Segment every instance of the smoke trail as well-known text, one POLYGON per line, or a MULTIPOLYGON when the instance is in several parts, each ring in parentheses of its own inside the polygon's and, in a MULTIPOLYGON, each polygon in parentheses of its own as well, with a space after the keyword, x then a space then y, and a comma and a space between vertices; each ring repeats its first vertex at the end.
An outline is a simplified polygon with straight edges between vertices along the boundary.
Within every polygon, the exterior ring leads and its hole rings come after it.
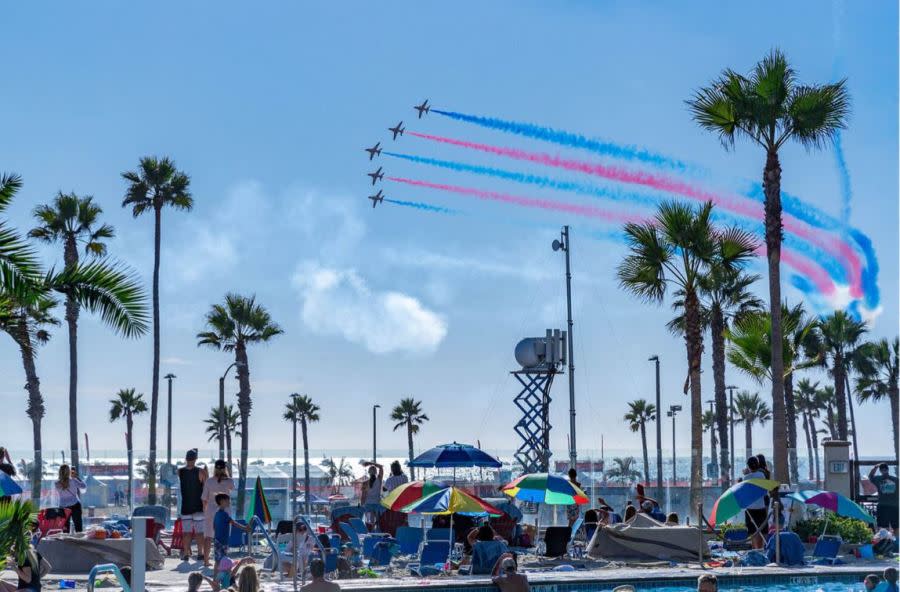
POLYGON ((437 206, 422 202, 416 202, 400 200, 388 198, 384 198, 384 202, 431 212, 449 214, 454 215, 459 213, 458 210, 437 206))
POLYGON ((588 138, 582 135, 531 124, 511 121, 491 117, 472 115, 450 111, 431 109, 431 112, 456 120, 474 124, 483 127, 580 149, 584 149, 602 155, 626 160, 643 162, 683 171, 689 167, 681 161, 674 159, 633 146, 624 146, 602 140, 588 138))
MULTIPOLYGON (((428 140, 457 146, 571 171, 592 175, 623 183, 640 185, 668 193, 680 195, 703 202, 710 201, 740 215, 753 219, 761 219, 763 212, 757 204, 748 203, 741 198, 728 198, 705 190, 678 179, 649 173, 582 161, 562 158, 544 153, 534 153, 518 149, 494 146, 432 135, 408 132, 413 136, 428 140)), ((791 217, 785 217, 783 221, 785 229, 809 241, 840 259, 847 265, 851 280, 851 293, 856 297, 862 296, 860 261, 853 249, 839 238, 827 242, 817 233, 791 217)))
POLYGON ((845 159, 842 147, 842 140, 840 130, 835 135, 834 148, 835 160, 840 180, 841 200, 841 222, 844 227, 848 227, 851 213, 852 192, 850 174, 845 159))

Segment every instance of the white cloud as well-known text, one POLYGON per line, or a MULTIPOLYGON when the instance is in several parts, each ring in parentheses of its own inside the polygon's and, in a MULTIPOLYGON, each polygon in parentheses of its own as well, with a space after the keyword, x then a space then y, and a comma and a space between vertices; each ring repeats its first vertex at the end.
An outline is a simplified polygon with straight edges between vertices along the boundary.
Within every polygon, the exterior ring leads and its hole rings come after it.
POLYGON ((165 357, 160 360, 161 365, 180 366, 186 365, 190 365, 193 363, 186 359, 173 356, 171 357, 165 357))
POLYGON ((428 309, 417 298, 395 291, 372 291, 364 279, 352 268, 343 269, 323 266, 309 260, 298 266, 291 281, 302 299, 301 318, 305 325, 315 332, 327 335, 338 335, 375 353, 380 354, 402 351, 413 353, 429 353, 434 351, 447 335, 447 325, 441 315, 428 309))
POLYGON ((177 258, 177 262, 174 266, 179 277, 185 282, 193 282, 209 275, 216 276, 229 272, 238 263, 238 255, 234 240, 220 231, 214 232, 207 226, 203 224, 191 224, 189 228, 191 244, 191 251, 190 256, 182 256, 177 258))

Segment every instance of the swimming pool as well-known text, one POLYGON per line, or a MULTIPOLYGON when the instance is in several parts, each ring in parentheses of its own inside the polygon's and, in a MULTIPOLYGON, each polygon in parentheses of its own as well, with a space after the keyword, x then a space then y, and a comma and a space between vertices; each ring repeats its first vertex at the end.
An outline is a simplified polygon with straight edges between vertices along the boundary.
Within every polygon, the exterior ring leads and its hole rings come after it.
MULTIPOLYGON (((763 585, 745 585, 731 586, 727 585, 720 586, 719 590, 727 592, 864 592, 863 582, 849 582, 827 582, 820 584, 812 584, 798 585, 787 583, 763 585)), ((636 592, 644 590, 653 590, 653 592, 692 592, 696 591, 696 585, 680 587, 675 586, 641 588, 638 584, 635 588, 636 592)), ((609 592, 613 589, 600 588, 595 592, 609 592)))

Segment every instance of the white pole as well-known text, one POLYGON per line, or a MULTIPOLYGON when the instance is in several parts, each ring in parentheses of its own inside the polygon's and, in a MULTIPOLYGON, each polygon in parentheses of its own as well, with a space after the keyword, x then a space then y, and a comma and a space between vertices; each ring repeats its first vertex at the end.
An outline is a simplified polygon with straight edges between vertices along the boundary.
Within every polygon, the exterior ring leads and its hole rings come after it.
POLYGON ((145 592, 145 587, 147 521, 152 518, 144 517, 132 517, 131 569, 132 567, 131 590, 134 592, 145 592))

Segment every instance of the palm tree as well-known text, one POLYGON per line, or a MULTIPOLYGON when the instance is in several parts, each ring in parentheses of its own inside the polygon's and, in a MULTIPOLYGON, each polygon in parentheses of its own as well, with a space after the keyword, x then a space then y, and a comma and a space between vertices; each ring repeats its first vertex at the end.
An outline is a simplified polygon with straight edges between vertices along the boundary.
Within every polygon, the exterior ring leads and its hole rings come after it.
POLYGON ((828 434, 829 438, 833 440, 838 440, 838 430, 837 413, 835 408, 836 402, 836 397, 834 387, 828 384, 817 391, 817 400, 820 404, 820 408, 824 408, 826 412, 826 416, 824 422, 826 429, 824 433, 828 434))
POLYGON ((770 409, 757 393, 752 394, 747 391, 741 391, 734 397, 734 412, 737 418, 735 423, 743 423, 745 428, 745 438, 746 456, 752 455, 752 426, 756 423, 763 427, 772 417, 770 409))
MULTIPOLYGON (((0 218, 0 294, 13 294, 21 296, 27 284, 40 280, 40 267, 35 253, 31 245, 4 219, 0 218)), ((5 212, 22 185, 21 177, 13 174, 1 174, 0 179, 0 215, 5 212)))
POLYGON ((121 418, 126 420, 126 439, 128 470, 128 495, 129 505, 133 504, 133 419, 135 415, 145 413, 148 409, 142 393, 136 393, 135 388, 119 389, 115 399, 109 400, 111 404, 109 418, 111 423, 121 418))
MULTIPOLYGON (((782 234, 781 169, 778 150, 791 139, 807 148, 821 148, 829 141, 833 141, 841 129, 845 128, 850 102, 845 80, 826 85, 801 85, 783 53, 775 48, 746 77, 728 68, 707 87, 699 89, 687 103, 696 122, 704 129, 716 133, 726 149, 733 148, 736 137, 750 139, 765 150, 766 160, 763 175, 765 226, 769 282, 769 310, 772 321, 770 341, 773 345, 773 376, 783 376, 780 267, 782 234)), ((776 480, 786 481, 788 462, 783 382, 775 379, 772 383, 774 464, 776 480)))
POLYGON ((605 472, 606 477, 612 481, 617 481, 625 483, 633 482, 641 478, 641 472, 635 467, 637 460, 633 457, 617 457, 613 458, 613 466, 605 472))
POLYGON ((237 513, 242 516, 244 507, 249 433, 249 417, 252 407, 249 366, 247 347, 254 344, 267 342, 284 331, 272 320, 268 311, 261 305, 256 303, 255 296, 247 297, 231 293, 227 293, 223 304, 214 304, 205 319, 208 331, 197 333, 198 346, 207 346, 222 351, 234 353, 239 384, 238 407, 241 418, 241 450, 237 505, 237 513))
POLYGON ((830 370, 834 381, 834 388, 836 399, 838 438, 844 440, 848 438, 847 405, 847 376, 856 358, 863 353, 860 349, 862 336, 867 332, 865 323, 854 319, 844 311, 837 311, 822 319, 819 326, 822 342, 822 359, 830 370))
MULTIPOLYGON (((710 409, 703 412, 701 419, 702 428, 704 432, 713 432, 717 431, 717 421, 718 413, 711 409, 710 409)), ((716 454, 716 437, 714 433, 711 439, 710 465, 708 469, 708 476, 712 481, 716 478, 714 474, 713 466, 714 466, 716 454)))
POLYGON ((753 244, 749 234, 736 228, 714 230, 711 221, 712 203, 707 203, 698 209, 673 201, 667 201, 660 205, 654 220, 640 224, 628 223, 624 229, 630 252, 617 268, 621 287, 648 301, 658 303, 664 299, 667 289, 671 287, 683 301, 684 317, 684 333, 688 363, 688 381, 685 392, 690 388, 692 428, 691 492, 690 505, 692 511, 698 509, 701 502, 702 472, 702 429, 700 423, 702 412, 702 394, 700 377, 703 345, 703 329, 700 300, 703 278, 708 272, 719 251, 726 255, 719 263, 726 269, 738 269, 745 258, 745 248, 753 244))
MULTIPOLYGON (((114 237, 113 226, 97 223, 103 209, 93 202, 93 196, 80 197, 74 193, 65 194, 59 191, 52 203, 38 206, 34 209, 33 214, 39 224, 29 232, 29 236, 48 243, 62 243, 65 269, 72 271, 79 262, 79 246, 83 246, 86 255, 101 257, 106 254, 106 246, 103 240, 114 237)), ((65 303, 65 315, 69 336, 69 425, 71 465, 77 469, 79 465, 77 414, 77 394, 78 360, 77 335, 79 308, 78 303, 68 294, 65 303)))
POLYGON ((797 384, 797 407, 804 419, 804 428, 807 442, 809 471, 808 475, 811 482, 814 478, 817 485, 820 481, 820 472, 818 446, 818 435, 815 420, 819 415, 820 403, 818 396, 818 382, 813 383, 809 379, 803 378, 797 384))
POLYGON ((311 503, 308 438, 308 424, 318 422, 320 418, 318 414, 320 410, 319 406, 315 404, 309 396, 292 393, 290 401, 286 406, 283 416, 284 419, 291 422, 293 427, 293 476, 294 510, 296 514, 296 463, 297 437, 297 422, 301 427, 304 453, 304 480, 305 502, 305 513, 309 516, 311 503))
MULTIPOLYGON (((807 316, 801 304, 789 308, 785 303, 782 308, 782 367, 784 374, 781 380, 784 386, 786 432, 788 439, 790 478, 793 483, 799 480, 798 462, 796 451, 796 412, 793 393, 793 372, 819 364, 818 358, 803 355, 807 350, 816 348, 815 321, 807 316)), ((736 367, 753 377, 761 384, 768 380, 773 380, 772 368, 771 319, 767 311, 748 314, 734 324, 726 334, 730 341, 730 348, 727 354, 728 360, 736 367)))
MULTIPOLYGON (((240 417, 239 413, 235 411, 233 405, 226 405, 224 411, 224 430, 226 449, 226 456, 229 467, 233 467, 232 456, 232 434, 236 437, 241 438, 242 436, 238 424, 240 417)), ((211 442, 217 440, 219 432, 219 408, 216 406, 211 409, 209 417, 203 421, 207 424, 205 431, 208 436, 207 442, 211 442)))
MULTIPOLYGON (((422 410, 422 405, 421 401, 416 401, 411 397, 401 399, 400 403, 392 409, 390 419, 396 422, 393 428, 394 432, 403 427, 407 428, 409 462, 412 462, 414 457, 413 436, 419 432, 420 426, 430 419, 422 410)), ((415 479, 414 467, 410 466, 410 473, 411 481, 415 479)))
POLYGON ((0 553, 5 557, 14 557, 18 565, 22 565, 25 561, 25 553, 31 543, 31 527, 33 520, 34 507, 31 501, 16 499, 0 504, 0 553))
POLYGON ((860 375, 857 381, 856 390, 858 400, 861 404, 867 402, 877 402, 887 399, 890 404, 894 445, 895 459, 900 455, 900 430, 898 430, 898 415, 900 415, 900 405, 898 401, 898 375, 900 375, 900 339, 895 337, 892 342, 885 339, 864 345, 861 352, 863 362, 860 375))
POLYGON ((341 457, 340 461, 336 462, 333 457, 323 457, 320 466, 325 468, 326 473, 326 477, 334 492, 337 487, 346 485, 350 483, 354 476, 353 470, 351 465, 347 463, 345 457, 341 457))
MULTIPOLYGON (((159 393, 160 333, 159 295, 159 276, 161 245, 161 219, 163 207, 169 207, 190 212, 193 206, 193 198, 189 190, 190 180, 186 174, 176 169, 175 164, 168 157, 158 158, 154 156, 142 157, 137 170, 123 172, 122 176, 129 184, 121 207, 132 207, 132 216, 136 218, 147 212, 152 211, 154 215, 154 260, 152 293, 153 321, 153 357, 150 414, 150 446, 148 462, 155 468, 156 461, 158 404, 159 393)), ((155 469, 149 472, 149 504, 156 504, 155 469)), ((242 499, 243 491, 239 491, 239 498, 242 499)))
POLYGON ((624 415, 624 419, 628 424, 632 432, 636 432, 640 431, 642 444, 644 469, 644 481, 650 482, 649 469, 649 462, 646 432, 646 423, 657 419, 657 411, 655 405, 643 399, 639 399, 628 403, 629 411, 624 415))

